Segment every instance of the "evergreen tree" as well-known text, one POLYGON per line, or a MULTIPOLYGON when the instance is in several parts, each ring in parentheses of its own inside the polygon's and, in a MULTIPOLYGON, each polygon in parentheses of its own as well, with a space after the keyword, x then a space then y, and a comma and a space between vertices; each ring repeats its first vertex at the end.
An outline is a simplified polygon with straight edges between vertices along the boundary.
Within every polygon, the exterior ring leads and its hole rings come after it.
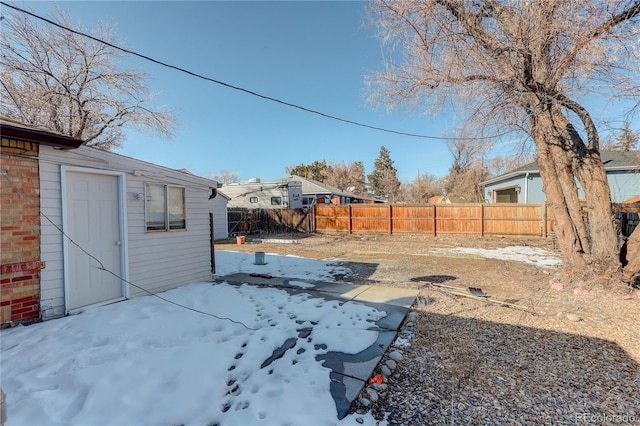
POLYGON ((400 188, 400 182, 397 176, 397 170, 394 166, 390 156, 390 151, 382 145, 379 156, 374 163, 374 168, 372 173, 368 175, 369 184, 371 189, 376 196, 383 197, 391 201, 395 200, 400 188))
POLYGON ((289 166, 285 167, 285 171, 292 176, 298 176, 322 182, 324 181, 324 175, 328 167, 325 160, 320 161, 315 161, 309 165, 302 163, 298 165, 294 166, 289 166))
POLYGON ((636 149, 640 140, 640 132, 636 132, 632 131, 630 127, 629 122, 625 122, 625 124, 620 135, 617 138, 617 142, 613 148, 617 150, 626 151, 631 151, 636 149))

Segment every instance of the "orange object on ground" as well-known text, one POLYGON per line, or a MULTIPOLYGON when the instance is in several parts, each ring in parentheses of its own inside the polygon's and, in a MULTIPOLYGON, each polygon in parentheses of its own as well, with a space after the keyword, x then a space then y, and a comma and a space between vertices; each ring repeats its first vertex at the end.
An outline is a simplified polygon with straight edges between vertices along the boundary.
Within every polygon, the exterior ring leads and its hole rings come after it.
POLYGON ((369 384, 379 384, 383 383, 384 379, 384 378, 382 375, 378 374, 369 380, 369 384))

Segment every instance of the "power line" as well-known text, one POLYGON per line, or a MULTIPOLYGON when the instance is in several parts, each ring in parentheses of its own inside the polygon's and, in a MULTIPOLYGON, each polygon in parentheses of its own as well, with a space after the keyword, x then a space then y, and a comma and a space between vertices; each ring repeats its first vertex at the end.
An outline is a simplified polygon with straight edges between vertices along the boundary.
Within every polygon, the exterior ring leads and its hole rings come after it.
POLYGON ((136 52, 132 50, 126 49, 90 35, 67 27, 29 11, 20 8, 0 0, 0 4, 40 20, 64 30, 100 43, 120 51, 143 59, 151 62, 192 76, 207 81, 238 91, 269 101, 277 103, 330 119, 357 126, 370 129, 398 135, 427 139, 442 140, 479 140, 494 139, 506 135, 507 133, 486 137, 439 137, 398 131, 371 125, 340 117, 296 104, 265 95, 209 77, 150 57, 136 52))

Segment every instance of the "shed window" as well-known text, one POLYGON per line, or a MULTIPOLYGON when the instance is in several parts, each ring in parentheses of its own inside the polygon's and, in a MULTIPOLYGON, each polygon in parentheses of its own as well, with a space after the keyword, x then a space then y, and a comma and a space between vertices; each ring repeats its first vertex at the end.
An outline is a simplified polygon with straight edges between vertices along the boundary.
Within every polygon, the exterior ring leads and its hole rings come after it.
POLYGON ((271 205, 281 205, 281 197, 271 197, 271 205))
POLYGON ((250 203, 258 203, 258 197, 250 197, 250 203))
POLYGON ((145 207, 146 227, 146 231, 163 231, 182 230, 186 229, 185 188, 175 186, 159 184, 146 184, 146 203, 145 207))

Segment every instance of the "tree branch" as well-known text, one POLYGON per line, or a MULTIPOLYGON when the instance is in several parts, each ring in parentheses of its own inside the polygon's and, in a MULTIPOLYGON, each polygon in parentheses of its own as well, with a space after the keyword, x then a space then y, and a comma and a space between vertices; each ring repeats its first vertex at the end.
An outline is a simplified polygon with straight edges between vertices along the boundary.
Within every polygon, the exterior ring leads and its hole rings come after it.
POLYGON ((595 28, 579 43, 576 44, 560 61, 558 66, 552 76, 551 80, 552 84, 551 87, 554 87, 567 72, 573 64, 578 54, 588 45, 603 35, 612 31, 615 27, 624 22, 632 19, 640 14, 640 1, 636 1, 632 6, 613 16, 608 20, 602 23, 595 28))
POLYGON ((583 124, 587 133, 588 144, 588 149, 593 150, 599 150, 599 135, 596 126, 587 110, 583 106, 562 94, 563 93, 554 93, 553 96, 561 105, 572 111, 579 117, 583 124))

